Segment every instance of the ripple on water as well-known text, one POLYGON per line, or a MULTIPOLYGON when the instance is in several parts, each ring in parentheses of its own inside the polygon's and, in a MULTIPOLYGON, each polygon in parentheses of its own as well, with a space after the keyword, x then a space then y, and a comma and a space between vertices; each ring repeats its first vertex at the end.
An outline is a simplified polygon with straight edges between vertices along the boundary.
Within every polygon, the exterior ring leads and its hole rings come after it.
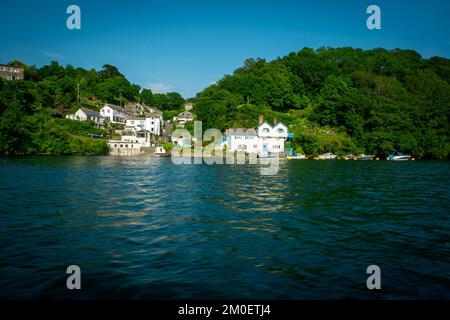
POLYGON ((65 266, 78 263, 83 269, 84 289, 81 298, 269 298, 371 298, 364 286, 367 266, 371 264, 382 266, 384 291, 376 298, 450 298, 450 280, 449 163, 436 161, 397 163, 382 161, 373 162, 337 161, 283 161, 276 176, 260 176, 258 166, 174 166, 169 159, 137 157, 27 157, 0 159, 0 187, 2 198, 0 205, 0 286, 8 288, 8 295, 1 298, 68 297, 65 288, 65 266))

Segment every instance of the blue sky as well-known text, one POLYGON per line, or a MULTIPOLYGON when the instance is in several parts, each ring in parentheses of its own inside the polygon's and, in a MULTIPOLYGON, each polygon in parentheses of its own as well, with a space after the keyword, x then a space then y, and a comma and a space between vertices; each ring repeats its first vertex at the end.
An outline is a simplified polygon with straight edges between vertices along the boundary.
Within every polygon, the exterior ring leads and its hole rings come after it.
POLYGON ((246 58, 257 57, 272 59, 307 46, 312 48, 350 46, 367 49, 377 47, 414 49, 425 57, 437 55, 450 58, 450 0, 401 0, 397 1, 345 0, 337 1, 317 0, 313 1, 257 0, 156 0, 98 0, 60 0, 48 1, 0 0, 2 15, 0 22, 0 64, 15 59, 41 66, 55 59, 63 65, 70 64, 79 67, 100 69, 106 63, 115 65, 132 82, 155 91, 177 91, 186 97, 193 96, 207 86, 239 67, 246 58), (368 30, 366 26, 366 8, 372 4, 380 5, 382 15, 382 30, 368 30), (81 7, 81 30, 68 30, 66 26, 66 9, 72 3, 81 7))

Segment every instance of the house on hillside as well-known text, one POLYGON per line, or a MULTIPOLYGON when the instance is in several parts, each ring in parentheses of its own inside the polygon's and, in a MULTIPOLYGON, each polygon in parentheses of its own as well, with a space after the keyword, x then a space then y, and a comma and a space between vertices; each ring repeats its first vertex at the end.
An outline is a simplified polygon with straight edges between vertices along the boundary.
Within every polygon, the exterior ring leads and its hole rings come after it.
POLYGON ((228 149, 232 151, 244 151, 248 153, 254 153, 258 152, 258 138, 257 131, 254 129, 237 128, 239 129, 229 129, 225 132, 228 149))
POLYGON ((277 153, 284 152, 284 144, 287 139, 288 135, 288 129, 283 123, 279 123, 274 126, 273 127, 266 122, 259 125, 258 130, 258 152, 263 153, 277 153))
POLYGON ((91 121, 98 125, 99 126, 103 126, 105 122, 105 118, 101 116, 99 112, 84 108, 80 108, 73 114, 66 115, 67 120, 68 119, 80 121, 91 121))
POLYGON ((264 121, 262 117, 260 117, 260 125, 255 129, 247 129, 243 128, 235 129, 228 129, 225 133, 225 144, 230 151, 243 151, 248 153, 269 154, 274 154, 284 152, 284 144, 287 139, 289 134, 288 129, 283 123, 277 123, 273 126, 264 121))
POLYGON ((142 130, 146 130, 153 134, 157 135, 161 135, 162 119, 163 118, 157 117, 147 117, 145 118, 131 118, 126 120, 126 128, 128 129, 132 129, 137 131, 142 130))
POLYGON ((105 103, 105 104, 100 110, 100 115, 112 123, 122 124, 126 124, 126 120, 131 117, 129 111, 125 108, 116 105, 105 103))
POLYGON ((194 118, 192 113, 188 111, 184 111, 173 118, 173 121, 181 124, 185 124, 187 122, 193 121, 193 117, 194 118))
POLYGON ((122 136, 120 140, 109 140, 108 145, 110 150, 110 154, 115 155, 137 155, 142 154, 156 146, 156 142, 155 135, 148 131, 143 129, 141 130, 131 130, 125 129, 122 136))
POLYGON ((12 66, 8 65, 0 64, 0 77, 6 80, 23 80, 24 78, 24 69, 22 68, 12 66))

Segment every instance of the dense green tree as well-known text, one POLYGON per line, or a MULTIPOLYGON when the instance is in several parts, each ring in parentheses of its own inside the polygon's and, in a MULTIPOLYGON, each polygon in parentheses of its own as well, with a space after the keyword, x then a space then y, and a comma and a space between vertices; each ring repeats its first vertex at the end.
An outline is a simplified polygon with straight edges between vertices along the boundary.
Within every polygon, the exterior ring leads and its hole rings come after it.
POLYGON ((198 118, 208 125, 222 129, 231 126, 241 125, 254 126, 257 115, 265 115, 267 119, 278 118, 290 126, 290 130, 299 136, 290 145, 310 153, 351 150, 381 154, 397 151, 409 152, 417 156, 444 158, 449 157, 450 103, 450 60, 439 57, 424 60, 416 51, 396 49, 391 51, 381 48, 370 50, 347 48, 323 48, 315 50, 306 48, 270 62, 260 59, 249 59, 231 75, 226 76, 197 95, 194 108, 198 118))
POLYGON ((153 104, 153 94, 151 90, 149 89, 143 89, 140 94, 140 98, 141 102, 149 106, 152 106, 153 104))
MULTIPOLYGON (((132 84, 122 75, 116 67, 106 64, 101 72, 68 66, 64 67, 55 62, 38 69, 34 66, 29 67, 19 61, 14 61, 10 64, 25 68, 25 79, 21 81, 5 81, 0 78, 0 154, 31 154, 35 153, 54 154, 104 154, 108 151, 105 139, 92 139, 87 136, 94 133, 106 136, 108 132, 96 128, 89 122, 80 122, 63 119, 66 114, 74 111, 81 107, 87 107, 98 111, 102 101, 124 105, 128 101, 139 101, 141 89, 138 85, 132 84), (100 99, 98 104, 88 101, 92 98, 100 99)), ((185 101, 179 94, 173 93, 166 96, 168 107, 182 105, 185 101)))

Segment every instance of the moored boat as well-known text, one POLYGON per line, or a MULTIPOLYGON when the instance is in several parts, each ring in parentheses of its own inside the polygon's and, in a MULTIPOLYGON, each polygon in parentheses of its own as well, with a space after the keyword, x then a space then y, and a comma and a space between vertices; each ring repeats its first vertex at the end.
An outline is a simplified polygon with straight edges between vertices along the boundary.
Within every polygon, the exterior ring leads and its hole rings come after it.
POLYGON ((357 155, 356 160, 373 160, 375 157, 375 155, 368 155, 362 154, 358 156, 357 155))
POLYGON ((306 155, 299 154, 295 154, 293 155, 289 155, 285 158, 289 160, 293 160, 296 159, 294 160, 306 159, 306 155))
POLYGON ((396 161, 407 161, 411 159, 411 156, 409 155, 405 155, 401 153, 400 153, 396 155, 392 155, 392 154, 387 157, 387 160, 396 161))
POLYGON ((326 154, 322 154, 318 156, 318 159, 322 160, 326 159, 327 160, 331 160, 336 159, 337 156, 332 153, 324 153, 326 154))

